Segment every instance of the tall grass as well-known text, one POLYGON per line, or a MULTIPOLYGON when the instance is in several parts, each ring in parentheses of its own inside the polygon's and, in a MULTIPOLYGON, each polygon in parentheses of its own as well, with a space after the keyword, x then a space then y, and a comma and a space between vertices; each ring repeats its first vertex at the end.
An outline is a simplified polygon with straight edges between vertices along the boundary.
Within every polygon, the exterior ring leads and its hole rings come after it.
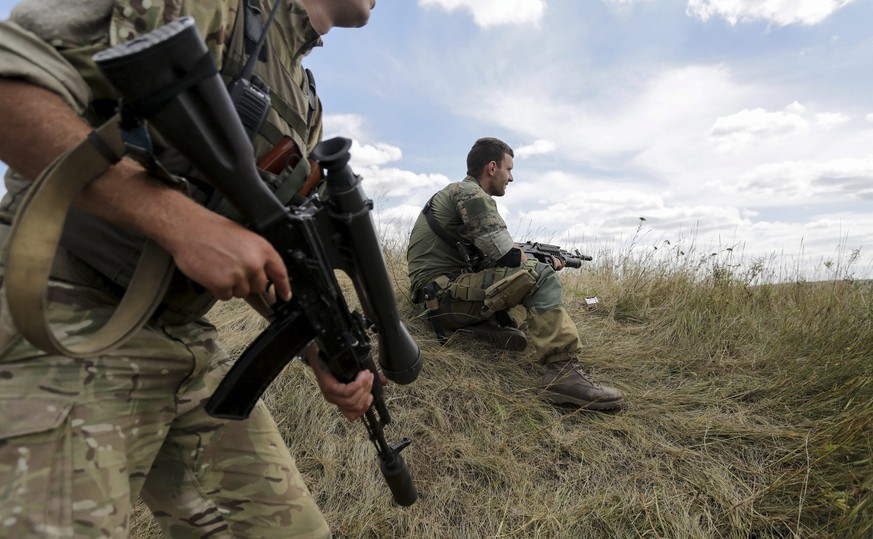
MULTIPOLYGON (((658 259, 629 252, 601 253, 582 270, 564 270, 565 302, 585 341, 584 363, 603 381, 623 389, 629 402, 625 410, 607 414, 552 407, 537 397, 542 367, 533 363, 531 350, 515 355, 456 337, 441 347, 409 300, 402 248, 385 248, 402 315, 422 349, 426 364, 418 380, 407 386, 390 385, 386 391, 393 422, 386 430, 391 441, 409 436, 414 442, 404 453, 421 495, 411 508, 393 505, 362 425, 345 423, 336 410, 319 398, 309 369, 293 364, 269 390, 266 399, 286 435, 298 465, 337 537, 484 538, 642 537, 661 538, 873 538, 873 283, 837 278, 821 282, 766 283, 766 260, 742 270, 727 253, 658 259), (584 298, 595 295, 601 300, 592 310, 584 298)), ((262 326, 233 301, 215 310, 213 318, 230 348, 240 350, 262 326)), ((156 534, 141 513, 142 537, 156 534)))

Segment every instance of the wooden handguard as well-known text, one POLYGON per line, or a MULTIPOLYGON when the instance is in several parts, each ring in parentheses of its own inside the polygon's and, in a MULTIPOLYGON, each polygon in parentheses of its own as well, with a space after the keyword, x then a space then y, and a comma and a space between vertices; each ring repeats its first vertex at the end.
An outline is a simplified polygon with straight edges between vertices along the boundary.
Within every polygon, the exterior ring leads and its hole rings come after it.
MULTIPOLYGON (((294 168, 299 162, 302 156, 299 148, 295 141, 286 135, 269 151, 257 161, 257 165, 259 169, 278 175, 286 167, 294 168)), ((310 172, 303 184, 297 191, 297 195, 307 197, 323 177, 320 163, 309 157, 310 172)))

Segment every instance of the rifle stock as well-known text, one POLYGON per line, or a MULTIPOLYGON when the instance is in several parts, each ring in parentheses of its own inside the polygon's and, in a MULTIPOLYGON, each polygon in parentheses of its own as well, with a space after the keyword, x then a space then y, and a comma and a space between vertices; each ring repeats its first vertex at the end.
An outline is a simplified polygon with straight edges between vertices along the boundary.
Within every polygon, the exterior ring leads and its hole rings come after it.
MULTIPOLYGON (((252 146, 192 18, 185 16, 135 40, 101 52, 93 59, 122 96, 123 124, 144 118, 189 160, 228 199, 255 231, 267 239, 282 257, 294 287, 292 301, 274 305, 274 321, 239 358, 208 403, 207 412, 220 418, 245 419, 262 393, 293 357, 315 338, 331 372, 341 381, 351 381, 363 368, 379 374, 372 358, 368 327, 376 328, 381 368, 387 378, 403 385, 415 380, 422 366, 420 350, 399 318, 394 295, 370 214, 373 205, 361 189, 359 177, 348 167, 350 140, 338 138, 323 142, 311 154, 326 171, 327 196, 322 200, 315 196, 300 206, 286 208, 261 181, 254 162, 252 146), (349 310, 333 270, 342 270, 351 277, 365 315, 349 310)), ((397 504, 413 504, 418 495, 400 451, 411 443, 406 439, 389 445, 382 429, 391 421, 377 374, 373 388, 374 403, 362 418, 380 459, 382 472, 397 504)))

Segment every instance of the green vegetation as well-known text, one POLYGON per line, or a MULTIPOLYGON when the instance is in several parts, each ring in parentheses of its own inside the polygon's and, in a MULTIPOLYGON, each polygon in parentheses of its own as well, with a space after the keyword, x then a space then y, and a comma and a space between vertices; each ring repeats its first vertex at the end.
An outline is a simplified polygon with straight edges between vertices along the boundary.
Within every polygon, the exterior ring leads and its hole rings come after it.
MULTIPOLYGON (((319 398, 310 371, 295 363, 269 391, 267 399, 309 485, 337 537, 464 538, 631 538, 873 538, 873 283, 837 277, 827 281, 765 284, 763 261, 742 272, 726 254, 661 264, 652 259, 602 253, 583 269, 562 271, 568 308, 578 325, 588 351, 584 360, 598 378, 624 390, 630 403, 625 410, 607 414, 556 408, 538 400, 536 388, 543 368, 531 362, 529 352, 514 355, 457 338, 440 347, 408 297, 402 250, 386 253, 397 287, 401 312, 422 348, 426 363, 419 379, 409 386, 389 385, 386 397, 395 422, 387 428, 389 441, 409 436, 414 442, 404 453, 421 495, 409 509, 395 506, 380 474, 373 449, 362 426, 345 422, 336 410, 319 398), (597 295, 601 303, 589 310, 584 297, 597 295)), ((229 348, 239 351, 262 326, 233 301, 218 308, 213 316, 229 348)), ((141 511, 140 537, 157 533, 141 511)))

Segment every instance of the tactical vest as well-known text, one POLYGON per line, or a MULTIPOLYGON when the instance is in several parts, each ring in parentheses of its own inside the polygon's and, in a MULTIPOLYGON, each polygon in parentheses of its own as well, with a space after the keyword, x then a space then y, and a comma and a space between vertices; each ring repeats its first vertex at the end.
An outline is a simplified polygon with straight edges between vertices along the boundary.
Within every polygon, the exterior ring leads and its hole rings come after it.
MULTIPOLYGON (((270 87, 271 109, 254 142, 256 156, 265 153, 284 135, 290 136, 307 153, 321 138, 321 106, 314 94, 314 84, 301 65, 302 58, 314 47, 320 44, 320 38, 311 26, 299 0, 279 5, 275 22, 268 29, 265 53, 266 62, 258 61, 253 72, 270 87)), ((211 14, 217 21, 197 22, 226 82, 238 77, 248 57, 247 50, 258 37, 258 16, 265 21, 271 5, 257 13, 249 9, 247 22, 244 7, 258 0, 217 2, 158 3, 142 13, 132 8, 128 2, 113 2, 108 46, 136 37, 138 29, 155 27, 183 15, 205 17, 211 14)), ((53 275, 60 279, 91 286, 101 286, 120 293, 127 286, 142 248, 143 238, 72 208, 53 270, 53 275)), ((158 314, 168 323, 184 323, 202 317, 216 301, 211 294, 177 271, 158 314)), ((90 56, 108 44, 58 51, 80 71, 95 96, 84 117, 97 126, 115 110, 112 91, 91 61, 90 56)), ((232 208, 203 181, 198 181, 186 160, 176 152, 163 146, 159 137, 155 136, 155 153, 162 164, 173 174, 191 179, 191 196, 206 207, 233 218, 232 208)), ((284 185, 302 176, 286 170, 278 176, 264 173, 263 178, 273 191, 296 193, 294 186, 284 185)), ((7 182, 11 195, 15 187, 26 188, 29 183, 23 180, 7 182)))

